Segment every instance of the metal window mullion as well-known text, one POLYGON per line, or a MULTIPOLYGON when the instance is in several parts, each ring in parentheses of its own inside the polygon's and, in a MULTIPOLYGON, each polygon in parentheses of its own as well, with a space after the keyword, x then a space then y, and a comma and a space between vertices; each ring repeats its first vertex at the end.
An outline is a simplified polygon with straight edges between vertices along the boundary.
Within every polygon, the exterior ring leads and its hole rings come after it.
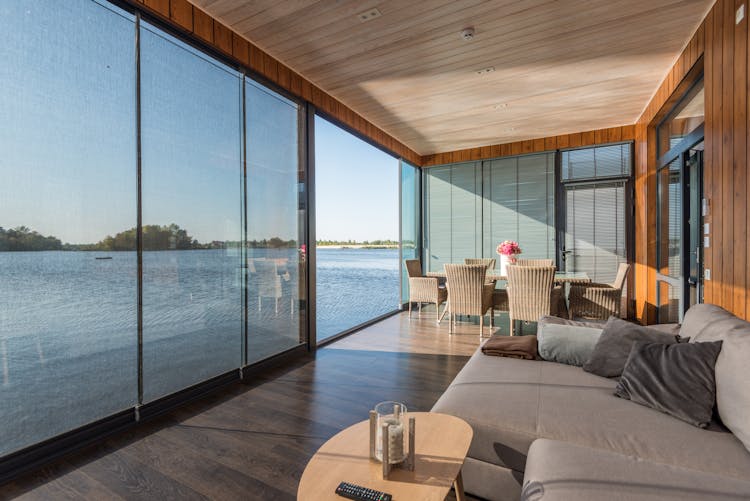
POLYGON ((140 41, 140 14, 137 11, 135 21, 135 46, 136 94, 135 98, 136 110, 136 192, 137 214, 136 237, 137 271, 137 402, 135 408, 135 420, 140 421, 140 408, 144 402, 143 357, 143 241, 142 218, 142 129, 141 98, 141 64, 140 41))
POLYGON ((249 217, 248 210, 247 147, 247 120, 246 101, 247 97, 246 90, 246 75, 244 69, 241 73, 240 83, 241 113, 241 148, 242 170, 242 185, 243 201, 242 206, 243 224, 241 244, 242 248, 240 253, 242 261, 241 270, 243 274, 242 280, 244 285, 242 297, 243 303, 243 316, 242 349, 240 373, 240 377, 243 377, 243 369, 248 363, 249 329, 249 284, 248 253, 248 221, 249 217))

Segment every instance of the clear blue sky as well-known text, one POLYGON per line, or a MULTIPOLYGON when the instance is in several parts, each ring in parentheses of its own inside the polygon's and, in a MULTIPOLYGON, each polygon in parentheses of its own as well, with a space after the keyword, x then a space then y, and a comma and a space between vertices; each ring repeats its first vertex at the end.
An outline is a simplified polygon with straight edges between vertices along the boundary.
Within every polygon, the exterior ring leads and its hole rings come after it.
POLYGON ((315 149, 317 238, 331 240, 366 240, 385 239, 398 240, 399 190, 399 164, 398 160, 321 118, 316 116, 315 126, 316 142, 315 149))
MULTIPOLYGON (((73 0, 50 7, 47 2, 16 0, 0 3, 0 42, 4 55, 0 71, 0 152, 0 226, 8 228, 24 225, 68 243, 92 243, 136 225, 134 26, 132 16, 115 8, 95 6, 87 0, 73 0)), ((240 79, 236 73, 221 69, 207 58, 199 58, 175 41, 146 30, 142 33, 143 171, 143 224, 178 224, 201 242, 241 238, 240 79)), ((317 237, 340 240, 398 239, 398 160, 320 118, 316 121, 317 237)), ((248 85, 248 95, 255 99, 248 105, 248 203, 250 239, 277 236, 286 239, 298 237, 297 170, 295 107, 280 97, 248 85)))

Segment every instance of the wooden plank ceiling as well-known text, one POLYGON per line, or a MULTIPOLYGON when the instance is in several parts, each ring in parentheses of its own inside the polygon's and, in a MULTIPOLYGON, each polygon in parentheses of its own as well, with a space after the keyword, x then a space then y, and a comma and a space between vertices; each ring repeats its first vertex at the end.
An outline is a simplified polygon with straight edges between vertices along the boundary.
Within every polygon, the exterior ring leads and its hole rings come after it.
POLYGON ((422 155, 635 123, 677 56, 712 5, 711 0, 373 0, 191 0, 195 5, 211 14, 422 155), (363 23, 356 14, 375 8, 383 15, 363 23), (459 36, 462 29, 471 26, 476 30, 474 40, 466 41, 459 36), (495 71, 479 75, 476 70, 490 67, 495 71))

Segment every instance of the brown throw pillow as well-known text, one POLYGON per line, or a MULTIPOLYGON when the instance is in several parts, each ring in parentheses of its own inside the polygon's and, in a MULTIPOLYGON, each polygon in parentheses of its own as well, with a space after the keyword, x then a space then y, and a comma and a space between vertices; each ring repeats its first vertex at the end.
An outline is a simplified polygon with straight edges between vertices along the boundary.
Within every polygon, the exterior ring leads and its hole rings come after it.
POLYGON ((711 421, 716 399, 715 368, 716 360, 721 350, 722 341, 717 342, 665 344, 636 342, 633 346, 621 378, 615 390, 615 395, 652 408, 699 427, 706 428, 711 421))
POLYGON ((634 343, 640 341, 658 343, 677 343, 675 335, 670 333, 665 333, 657 329, 639 325, 614 317, 610 317, 603 330, 590 357, 583 367, 584 371, 605 377, 619 377, 622 373, 634 343))

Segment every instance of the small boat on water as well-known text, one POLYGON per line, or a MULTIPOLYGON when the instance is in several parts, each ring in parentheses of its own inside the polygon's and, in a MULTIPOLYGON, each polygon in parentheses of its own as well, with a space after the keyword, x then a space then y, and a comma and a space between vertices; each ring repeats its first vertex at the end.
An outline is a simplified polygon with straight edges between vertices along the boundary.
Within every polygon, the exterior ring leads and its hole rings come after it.
POLYGON ((110 260, 113 258, 110 256, 105 256, 101 257, 95 257, 96 260, 110 260))

